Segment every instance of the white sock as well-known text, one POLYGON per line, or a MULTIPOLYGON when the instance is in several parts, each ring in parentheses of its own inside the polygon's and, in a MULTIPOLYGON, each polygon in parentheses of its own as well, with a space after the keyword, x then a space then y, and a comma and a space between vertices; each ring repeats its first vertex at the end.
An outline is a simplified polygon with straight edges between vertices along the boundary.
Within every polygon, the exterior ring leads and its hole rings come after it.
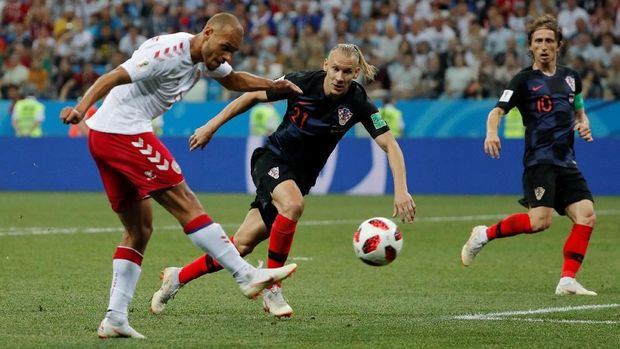
POLYGON ((480 240, 483 244, 485 244, 489 241, 488 238, 487 233, 487 229, 480 229, 478 233, 480 240))
POLYGON ((220 265, 230 272, 234 276, 239 273, 244 274, 246 269, 254 268, 242 258, 237 250, 227 236, 219 223, 212 223, 188 235, 192 242, 212 257, 217 260, 220 265))
MULTIPOLYGON (((135 289, 141 273, 141 266, 132 261, 125 259, 115 258, 113 261, 113 273, 112 282, 110 290, 110 296, 107 317, 116 322, 122 321, 127 319, 128 307, 132 300, 135 289)), ((137 251, 130 249, 133 252, 141 256, 137 251)), ((119 247, 117 250, 123 247, 119 247)))

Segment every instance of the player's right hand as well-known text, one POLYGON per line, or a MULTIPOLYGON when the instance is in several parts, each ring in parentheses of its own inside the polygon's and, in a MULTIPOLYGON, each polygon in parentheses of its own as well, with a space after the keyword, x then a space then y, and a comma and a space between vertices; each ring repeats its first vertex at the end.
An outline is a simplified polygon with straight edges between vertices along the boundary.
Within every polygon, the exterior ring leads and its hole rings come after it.
POLYGON ((487 135, 484 142, 484 150, 486 154, 495 159, 499 159, 500 157, 501 145, 500 140, 497 134, 495 133, 487 133, 487 135))
POLYGON ((75 124, 79 123, 82 119, 83 118, 83 114, 79 113, 75 108, 69 107, 65 107, 61 110, 60 117, 60 118, 64 124, 75 124))

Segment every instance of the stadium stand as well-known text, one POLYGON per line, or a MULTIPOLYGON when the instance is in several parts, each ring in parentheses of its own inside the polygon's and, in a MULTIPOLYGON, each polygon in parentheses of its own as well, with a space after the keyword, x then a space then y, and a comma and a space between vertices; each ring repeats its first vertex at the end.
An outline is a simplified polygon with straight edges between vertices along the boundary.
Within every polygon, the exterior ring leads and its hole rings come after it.
MULTIPOLYGON (((584 79, 586 98, 619 99, 618 74, 620 67, 620 2, 613 0, 526 1, 522 0, 428 0, 372 1, 368 0, 276 1, 144 0, 140 1, 108 0, 5 0, 0 2, 0 33, 1 99, 9 99, 10 86, 19 86, 21 95, 34 95, 40 99, 64 100, 76 98, 96 77, 116 66, 147 38, 164 33, 183 31, 194 33, 200 31, 209 17, 218 12, 227 11, 239 17, 246 30, 245 40, 234 60, 235 66, 263 76, 277 77, 290 71, 319 68, 327 49, 340 42, 351 42, 359 45, 372 63, 381 69, 378 79, 366 86, 372 97, 379 98, 389 93, 400 98, 496 98, 509 75, 529 63, 525 25, 530 17, 543 13, 557 14, 571 48, 564 53, 560 62, 575 67, 584 79)), ((210 90, 205 98, 221 100, 236 96, 227 92, 210 90)))

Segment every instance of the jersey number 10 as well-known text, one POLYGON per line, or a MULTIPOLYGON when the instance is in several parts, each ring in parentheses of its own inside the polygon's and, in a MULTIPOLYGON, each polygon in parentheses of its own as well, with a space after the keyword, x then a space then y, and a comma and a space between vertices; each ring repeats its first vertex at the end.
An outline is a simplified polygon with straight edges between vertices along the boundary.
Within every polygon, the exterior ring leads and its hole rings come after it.
POLYGON ((551 100, 550 96, 546 95, 540 97, 537 101, 537 111, 540 113, 545 112, 549 112, 552 110, 553 106, 552 100, 551 100))

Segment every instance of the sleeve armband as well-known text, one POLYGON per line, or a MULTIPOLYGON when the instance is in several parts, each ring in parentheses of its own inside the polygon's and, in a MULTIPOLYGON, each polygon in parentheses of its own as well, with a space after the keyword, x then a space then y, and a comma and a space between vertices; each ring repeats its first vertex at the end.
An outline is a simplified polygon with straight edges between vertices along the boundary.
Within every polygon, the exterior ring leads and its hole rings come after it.
POLYGON ((575 110, 579 110, 584 108, 584 103, 583 94, 581 93, 579 93, 575 96, 574 107, 575 110))

